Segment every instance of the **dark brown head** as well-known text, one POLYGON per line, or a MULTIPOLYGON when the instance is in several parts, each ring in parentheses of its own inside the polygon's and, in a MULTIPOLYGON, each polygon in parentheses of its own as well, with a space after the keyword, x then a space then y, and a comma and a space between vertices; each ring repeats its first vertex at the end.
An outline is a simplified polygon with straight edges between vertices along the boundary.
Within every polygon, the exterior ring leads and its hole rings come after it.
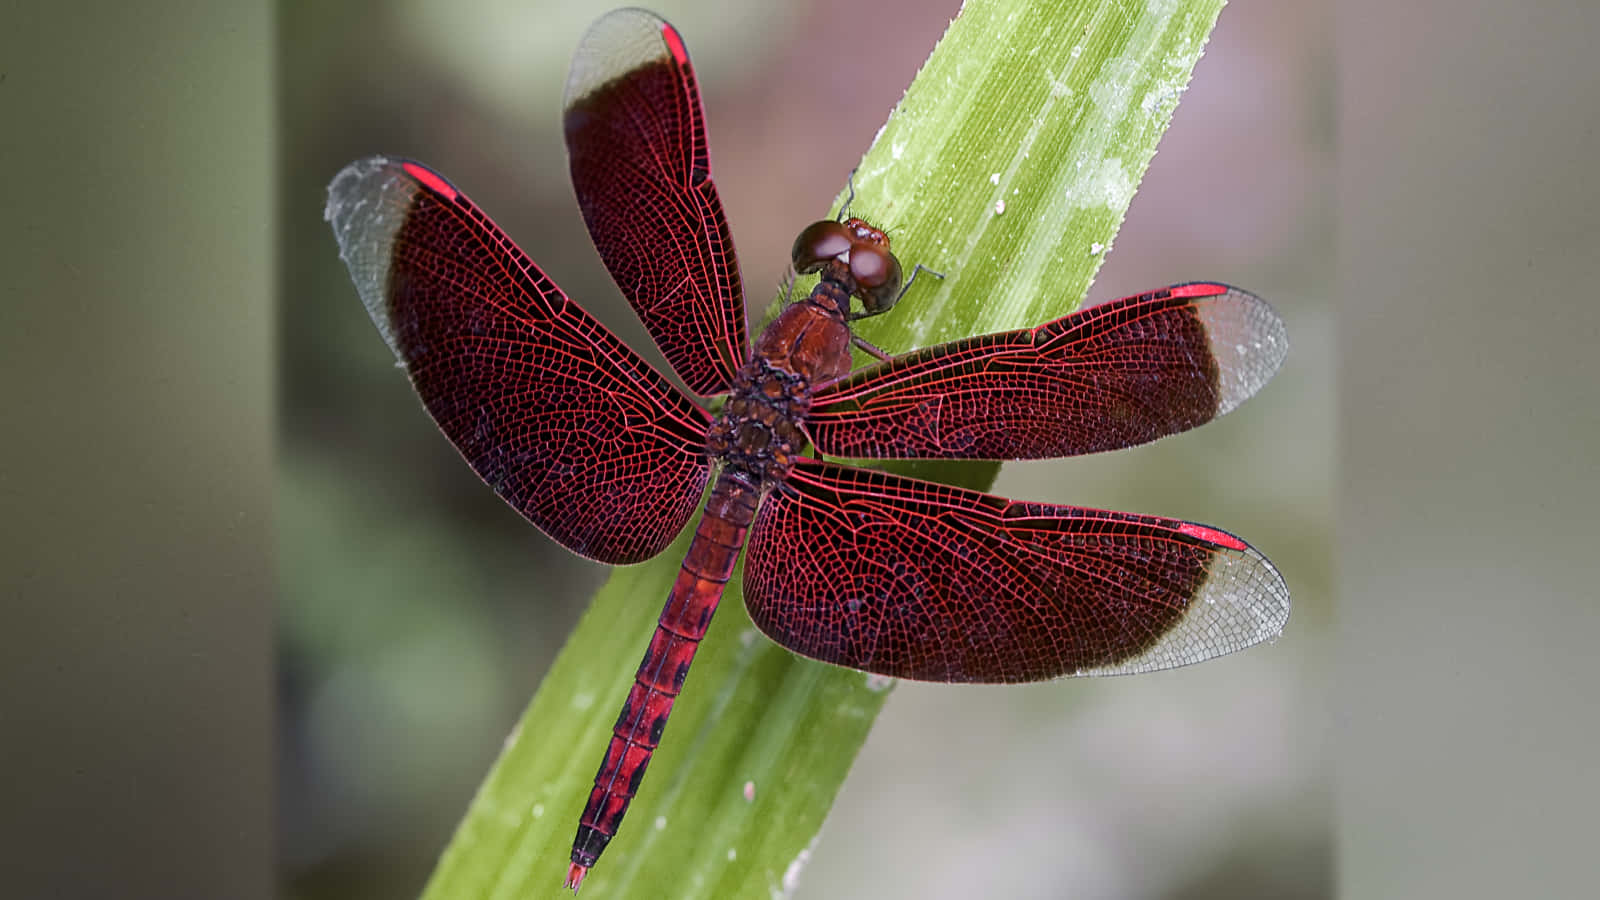
POLYGON ((794 268, 799 275, 822 271, 824 278, 844 284, 850 288, 850 293, 862 301, 865 317, 888 311, 899 297, 901 284, 901 269, 899 261, 890 251, 888 238, 882 231, 855 217, 842 222, 827 220, 815 222, 802 231, 795 241, 792 252, 794 268))

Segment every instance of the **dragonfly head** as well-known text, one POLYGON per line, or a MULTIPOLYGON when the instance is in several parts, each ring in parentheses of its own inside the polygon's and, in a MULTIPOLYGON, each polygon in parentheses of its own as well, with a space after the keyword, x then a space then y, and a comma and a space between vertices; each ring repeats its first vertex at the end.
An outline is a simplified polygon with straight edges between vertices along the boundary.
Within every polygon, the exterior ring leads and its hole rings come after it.
POLYGON ((856 217, 842 222, 827 220, 815 222, 802 231, 795 241, 792 252, 793 265, 798 275, 823 271, 823 278, 846 285, 852 295, 861 300, 865 316, 878 315, 892 307, 900 295, 901 265, 889 248, 889 238, 881 231, 856 217))

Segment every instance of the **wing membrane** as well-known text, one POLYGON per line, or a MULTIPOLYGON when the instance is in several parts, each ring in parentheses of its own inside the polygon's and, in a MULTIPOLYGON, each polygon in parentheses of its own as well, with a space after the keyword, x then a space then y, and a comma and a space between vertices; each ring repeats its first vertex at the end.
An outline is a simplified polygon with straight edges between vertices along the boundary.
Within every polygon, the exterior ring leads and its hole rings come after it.
POLYGON ((409 375, 428 412, 477 473, 505 500, 551 537, 579 554, 608 563, 637 562, 659 553, 686 523, 700 497, 709 472, 702 446, 708 415, 562 292, 479 208, 435 173, 417 163, 371 158, 348 165, 331 184, 327 212, 349 269, 370 315, 409 375))
POLYGON ((622 9, 606 15, 593 26, 576 51, 566 91, 565 126, 572 180, 593 241, 612 275, 675 370, 694 391, 705 396, 725 392, 747 352, 741 279, 733 244, 711 173, 705 126, 696 79, 680 36, 662 19, 640 9, 622 9))
POLYGON ((817 393, 806 428, 821 453, 847 457, 892 458, 1028 459, 1068 456, 1133 446, 1200 425, 1236 407, 1269 380, 1288 352, 1284 324, 1264 301, 1241 290, 1217 284, 1187 284, 1104 303, 1030 329, 979 336, 917 351, 857 372, 817 393))
POLYGON ((941 682, 1024 682, 1070 675, 1131 673, 1179 666, 1226 654, 1278 635, 1288 619, 1289 597, 1285 582, 1267 559, 1231 534, 1178 520, 1042 503, 1026 503, 875 471, 802 459, 783 488, 767 497, 753 524, 745 570, 745 597, 752 619, 771 638, 794 652, 831 663, 898 677, 941 682))

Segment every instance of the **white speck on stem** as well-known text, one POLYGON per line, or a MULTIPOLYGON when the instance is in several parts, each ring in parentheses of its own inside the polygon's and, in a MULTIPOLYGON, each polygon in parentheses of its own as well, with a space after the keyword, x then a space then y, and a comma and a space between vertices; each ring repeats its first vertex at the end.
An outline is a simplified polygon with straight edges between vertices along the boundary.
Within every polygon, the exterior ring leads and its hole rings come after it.
POLYGON ((1134 184, 1127 172, 1121 159, 1113 157, 1100 160, 1098 166, 1083 166, 1080 159, 1078 169, 1068 188, 1068 195, 1074 208, 1085 209, 1100 207, 1119 213, 1126 210, 1134 190, 1134 184))
POLYGON ((880 692, 886 690, 894 684, 895 679, 889 676, 873 673, 866 673, 865 678, 865 685, 869 691, 880 692))
POLYGON ((786 868, 782 880, 784 895, 792 894, 798 885, 800 875, 809 861, 811 854, 811 850, 809 846, 800 851, 795 858, 786 868))

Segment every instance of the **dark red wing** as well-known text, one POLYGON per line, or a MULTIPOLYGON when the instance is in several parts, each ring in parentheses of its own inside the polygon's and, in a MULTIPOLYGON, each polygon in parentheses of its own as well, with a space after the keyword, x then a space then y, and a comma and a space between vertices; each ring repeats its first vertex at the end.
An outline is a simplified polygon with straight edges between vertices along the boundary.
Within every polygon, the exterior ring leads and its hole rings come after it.
POLYGON ((1272 564, 1244 542, 1219 530, 1177 520, 1041 503, 1027 503, 879 472, 802 459, 786 484, 767 498, 754 521, 745 567, 745 598, 752 619, 771 639, 804 656, 885 675, 939 682, 1026 682, 1068 675, 1133 673, 1185 665, 1232 652, 1279 635, 1290 613, 1288 588, 1272 564))
POLYGON ((641 562, 664 549, 685 524, 700 499, 710 469, 702 448, 709 416, 563 293, 481 210, 434 172, 416 163, 371 158, 348 165, 332 182, 325 216, 332 224, 344 259, 374 322, 408 373, 427 410, 477 473, 503 498, 546 533, 578 554, 609 563, 641 562))
POLYGON ((1243 291, 1220 284, 1187 284, 1100 304, 1031 329, 979 336, 917 351, 862 370, 817 393, 806 427, 819 451, 831 456, 878 458, 1034 459, 1059 457, 1130 447, 1200 425, 1236 407, 1270 379, 1287 354, 1285 325, 1264 301, 1243 291))
POLYGON ((620 9, 601 18, 589 30, 575 53, 565 95, 565 126, 572 180, 593 241, 612 275, 675 370, 694 392, 704 395, 724 393, 748 353, 741 281, 733 244, 711 173, 704 120, 694 72, 680 36, 667 22, 641 9, 620 9))

